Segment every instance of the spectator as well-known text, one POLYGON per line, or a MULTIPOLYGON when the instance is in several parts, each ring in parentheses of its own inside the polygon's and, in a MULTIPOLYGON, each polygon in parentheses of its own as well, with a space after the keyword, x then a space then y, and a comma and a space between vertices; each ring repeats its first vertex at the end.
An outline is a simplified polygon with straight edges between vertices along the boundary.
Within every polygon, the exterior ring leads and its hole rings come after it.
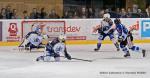
POLYGON ((13 8, 12 15, 11 19, 15 19, 19 18, 17 14, 17 11, 18 10, 14 9, 13 8))
POLYGON ((105 11, 103 10, 102 9, 99 13, 99 18, 103 18, 105 11))
POLYGON ((79 18, 78 12, 76 11, 75 10, 73 17, 75 19, 79 18))
POLYGON ((145 12, 146 10, 146 17, 150 18, 150 5, 146 8, 145 12))
POLYGON ((138 6, 139 5, 135 4, 133 6, 132 12, 133 10, 133 13, 137 13, 138 11, 138 6))
POLYGON ((37 8, 33 8, 33 9, 30 15, 30 19, 38 19, 39 18, 39 14, 37 10, 37 8))
POLYGON ((62 17, 63 18, 69 18, 68 11, 65 11, 62 17))
POLYGON ((82 7, 81 12, 79 16, 81 17, 79 18, 87 18, 88 17, 88 13, 86 8, 84 7, 82 7))
POLYGON ((126 16, 127 18, 131 18, 132 16, 132 12, 130 7, 127 8, 127 12, 126 16))
POLYGON ((96 8, 94 14, 95 18, 99 18, 100 14, 100 12, 98 8, 96 8))
POLYGON ((73 18, 73 14, 74 15, 72 11, 68 11, 68 14, 69 18, 73 18))
POLYGON ((89 8, 88 11, 88 18, 94 18, 95 16, 94 17, 94 12, 92 8, 89 8))
POLYGON ((6 9, 4 8, 2 8, 0 14, 0 19, 6 19, 6 9))
POLYGON ((126 18, 126 10, 123 8, 122 7, 120 14, 121 14, 121 18, 126 18))
POLYGON ((25 9, 25 11, 23 11, 23 19, 29 19, 28 13, 25 9))
POLYGON ((144 16, 141 9, 138 9, 138 12, 139 18, 143 18, 144 16))
POLYGON ((45 8, 41 8, 40 17, 42 19, 48 18, 47 17, 47 13, 45 12, 45 8))
POLYGON ((6 9, 6 17, 7 19, 11 19, 12 17, 12 13, 11 6, 7 6, 6 9))
POLYGON ((56 19, 60 18, 60 16, 56 13, 55 9, 52 9, 49 15, 49 18, 56 19))
POLYGON ((116 13, 120 14, 118 13, 120 13, 120 8, 116 8, 116 13))

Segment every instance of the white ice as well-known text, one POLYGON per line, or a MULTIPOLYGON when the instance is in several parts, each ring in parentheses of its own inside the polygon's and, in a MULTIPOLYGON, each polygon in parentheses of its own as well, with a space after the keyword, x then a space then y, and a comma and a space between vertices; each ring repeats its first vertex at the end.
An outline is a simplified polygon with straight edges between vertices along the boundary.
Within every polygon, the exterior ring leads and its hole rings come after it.
POLYGON ((150 44, 135 44, 147 50, 147 54, 146 58, 142 58, 142 54, 140 53, 130 51, 131 55, 131 58, 123 58, 123 54, 125 54, 121 51, 117 52, 113 44, 104 44, 99 52, 94 52, 93 49, 97 46, 95 45, 67 45, 68 51, 71 55, 72 57, 89 60, 93 60, 93 62, 89 62, 77 60, 72 60, 70 61, 66 59, 62 58, 61 57, 62 62, 36 62, 35 59, 39 56, 43 54, 43 52, 35 52, 37 51, 31 52, 24 52, 26 51, 19 52, 15 46, 13 47, 0 47, 0 78, 149 78, 150 76, 150 58, 149 54, 150 50, 150 44))

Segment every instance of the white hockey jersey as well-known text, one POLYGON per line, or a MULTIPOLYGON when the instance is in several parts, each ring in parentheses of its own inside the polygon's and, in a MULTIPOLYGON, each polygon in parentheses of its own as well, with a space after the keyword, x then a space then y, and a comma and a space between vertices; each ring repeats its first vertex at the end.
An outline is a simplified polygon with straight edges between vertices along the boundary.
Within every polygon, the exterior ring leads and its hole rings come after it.
POLYGON ((56 44, 55 44, 53 48, 54 52, 58 54, 60 53, 64 53, 65 48, 65 44, 60 42, 56 44))
POLYGON ((30 34, 30 35, 27 39, 29 42, 36 46, 38 46, 41 42, 42 44, 42 41, 43 37, 39 35, 35 34, 30 34))

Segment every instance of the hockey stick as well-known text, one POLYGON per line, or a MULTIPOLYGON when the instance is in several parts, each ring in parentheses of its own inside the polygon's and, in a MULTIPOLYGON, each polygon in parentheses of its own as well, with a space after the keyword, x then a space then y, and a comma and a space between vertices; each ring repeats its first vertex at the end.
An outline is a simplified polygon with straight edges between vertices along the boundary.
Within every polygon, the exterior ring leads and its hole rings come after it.
MULTIPOLYGON (((83 59, 77 58, 71 58, 71 59, 83 61, 92 62, 92 60, 83 59)), ((64 56, 59 56, 62 57, 66 57, 64 56)))
MULTIPOLYGON (((91 60, 89 60, 77 58, 71 58, 71 59, 84 61, 91 62, 93 61, 91 60)), ((65 52, 64 50, 65 56, 67 54, 68 56, 66 45, 65 48, 65 52)), ((63 57, 65 57, 64 55, 63 57)))
POLYGON ((18 47, 22 47, 23 42, 24 44, 25 39, 23 39, 23 40, 18 47))
MULTIPOLYGON (((89 60, 77 58, 71 58, 71 59, 83 61, 90 62, 92 62, 92 60, 89 60)), ((44 57, 48 57, 46 56, 41 56, 44 57)), ((64 56, 59 56, 62 57, 66 57, 64 56)), ((52 57, 54 57, 53 55, 52 57)))
POLYGON ((93 61, 91 60, 89 60, 77 58, 71 58, 71 59, 84 61, 91 62, 93 61))

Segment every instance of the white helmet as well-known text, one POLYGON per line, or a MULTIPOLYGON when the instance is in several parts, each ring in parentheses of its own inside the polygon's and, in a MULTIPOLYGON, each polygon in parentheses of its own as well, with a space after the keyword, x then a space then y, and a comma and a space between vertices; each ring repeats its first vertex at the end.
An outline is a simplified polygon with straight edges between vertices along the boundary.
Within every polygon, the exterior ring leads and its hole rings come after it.
POLYGON ((59 34, 59 39, 61 42, 65 42, 66 38, 66 35, 62 34, 60 36, 59 34))
POLYGON ((110 18, 110 14, 107 13, 103 15, 104 20, 106 18, 110 18))
POLYGON ((44 36, 43 34, 43 39, 47 39, 46 40, 50 37, 49 36, 45 34, 44 36))

